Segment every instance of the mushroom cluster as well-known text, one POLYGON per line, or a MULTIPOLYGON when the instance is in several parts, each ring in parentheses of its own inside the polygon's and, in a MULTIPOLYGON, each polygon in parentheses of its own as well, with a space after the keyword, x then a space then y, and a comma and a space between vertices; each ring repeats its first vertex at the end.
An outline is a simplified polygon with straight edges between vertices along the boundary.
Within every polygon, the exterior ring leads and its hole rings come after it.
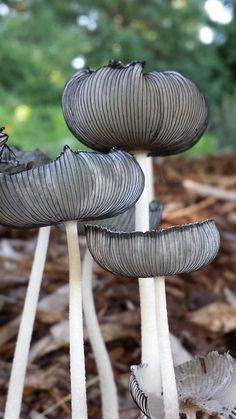
POLYGON ((202 94, 195 84, 185 77, 175 72, 156 72, 144 73, 144 61, 136 61, 124 66, 119 62, 111 61, 108 65, 95 70, 79 70, 67 83, 64 90, 62 100, 63 113, 67 124, 72 133, 85 144, 97 150, 108 151, 112 146, 133 152, 144 173, 146 181, 143 193, 136 205, 136 232, 116 232, 90 225, 86 229, 88 246, 95 260, 104 268, 116 274, 139 277, 141 316, 142 353, 141 362, 147 366, 145 380, 149 394, 154 393, 160 398, 163 393, 165 419, 179 419, 179 404, 169 338, 165 290, 165 275, 191 271, 199 269, 212 261, 219 250, 219 234, 214 221, 210 220, 200 223, 175 227, 165 230, 149 232, 149 212, 148 207, 151 196, 151 185, 148 179, 148 156, 162 156, 179 153, 188 149, 196 143, 204 132, 208 123, 208 107, 202 94))
MULTIPOLYGON (((141 417, 179 419, 179 387, 170 347, 165 288, 165 276, 199 269, 211 262, 216 255, 219 247, 219 233, 213 220, 156 230, 161 221, 162 205, 153 201, 152 176, 150 168, 151 156, 163 156, 179 153, 192 147, 205 131, 208 121, 208 107, 202 94, 195 84, 177 72, 154 72, 144 73, 144 61, 136 61, 124 66, 119 62, 113 61, 95 71, 81 69, 66 84, 62 98, 63 113, 68 127, 77 138, 97 152, 73 152, 67 146, 58 158, 49 162, 41 161, 37 167, 27 165, 15 172, 12 168, 20 164, 6 144, 8 136, 0 129, 0 223, 14 228, 25 228, 40 227, 40 234, 45 232, 46 238, 39 236, 37 249, 17 342, 6 406, 5 419, 19 419, 27 357, 51 225, 64 223, 68 242, 70 273, 70 293, 69 300, 72 419, 88 419, 84 359, 82 301, 87 326, 96 357, 102 390, 103 419, 118 419, 119 415, 116 391, 110 363, 98 328, 91 288, 92 255, 101 266, 113 273, 139 277, 141 316, 141 364, 146 368, 133 367, 130 380, 131 393, 141 412, 141 417), (77 235, 85 232, 90 253, 86 252, 82 270, 81 266, 77 235), (24 318, 31 315, 31 326, 27 328, 24 318), (1 170, 1 164, 10 171, 1 170)), ((186 394, 183 390, 183 403, 186 394)))
POLYGON ((30 280, 17 341, 10 381, 5 413, 5 419, 19 419, 25 371, 37 300, 43 269, 50 230, 48 226, 64 222, 68 241, 70 272, 70 348, 72 403, 72 418, 87 419, 87 409, 83 341, 82 297, 80 257, 78 243, 78 221, 85 221, 112 217, 125 211, 134 205, 142 192, 144 185, 144 177, 141 169, 135 159, 129 153, 113 149, 109 154, 82 152, 73 152, 66 146, 63 152, 57 159, 33 168, 15 173, 0 173, 0 224, 16 228, 22 228, 45 227, 41 231, 46 231, 47 236, 43 241, 39 235, 38 245, 36 250, 37 268, 35 273, 33 265, 32 278, 38 275, 37 286, 30 280))

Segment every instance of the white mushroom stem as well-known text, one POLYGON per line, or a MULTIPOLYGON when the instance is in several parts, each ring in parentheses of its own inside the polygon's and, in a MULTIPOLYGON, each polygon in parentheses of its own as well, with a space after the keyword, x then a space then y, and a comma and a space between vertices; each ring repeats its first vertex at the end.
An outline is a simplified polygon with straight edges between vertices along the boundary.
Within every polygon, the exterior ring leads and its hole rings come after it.
POLYGON ((39 230, 37 243, 29 281, 20 325, 16 344, 11 373, 7 398, 4 419, 18 419, 20 416, 21 407, 27 363, 34 322, 36 313, 39 295, 43 274, 48 246, 50 231, 50 227, 42 227, 39 230))
MULTIPOLYGON (((161 385, 160 364, 157 335, 156 312, 154 278, 139 278, 140 301, 141 311, 141 335, 142 349, 141 360, 143 364, 148 364, 150 368, 147 370, 151 372, 147 378, 147 390, 154 392, 160 396, 161 394, 161 385)), ((144 190, 136 205, 136 230, 145 232, 149 230, 149 206, 148 183, 146 180, 144 190)), ((144 173, 146 179, 147 179, 147 158, 145 153, 137 152, 135 156, 144 173)))
MULTIPOLYGON (((179 419, 179 409, 178 396, 175 377, 172 352, 171 349, 169 328, 168 323, 168 317, 166 300, 165 281, 165 277, 157 277, 155 280, 156 308, 158 341, 159 347, 159 351, 161 358, 161 377, 162 383, 165 414, 165 419, 179 419)), ((153 200, 155 195, 154 186, 153 164, 153 160, 150 156, 148 159, 148 176, 147 176, 149 192, 149 201, 153 200)))
POLYGON ((149 198, 149 202, 155 199, 154 179, 153 161, 153 158, 149 156, 148 158, 147 156, 147 179, 149 198))
POLYGON ((71 385, 72 415, 72 419, 87 419, 86 381, 85 374, 84 342, 83 335, 82 295, 81 266, 79 246, 77 230, 77 221, 69 221, 65 223, 68 246, 69 262, 69 317, 70 351, 70 363, 71 385))
POLYGON ((179 407, 174 368, 172 354, 171 350, 170 341, 168 322, 167 306, 166 302, 165 279, 164 277, 156 277, 155 280, 156 306, 157 322, 157 327, 159 348, 159 352, 161 355, 161 374, 163 393, 164 408, 165 414, 165 419, 179 419, 179 407))
POLYGON ((119 414, 117 392, 110 360, 108 354, 100 329, 96 313, 92 289, 92 275, 93 259, 87 247, 85 253, 83 262, 82 275, 83 306, 88 335, 92 346, 97 366, 100 383, 102 402, 102 419, 119 419, 119 414))
POLYGON ((186 418, 189 419, 196 419, 196 412, 194 411, 188 411, 190 412, 186 413, 186 418))

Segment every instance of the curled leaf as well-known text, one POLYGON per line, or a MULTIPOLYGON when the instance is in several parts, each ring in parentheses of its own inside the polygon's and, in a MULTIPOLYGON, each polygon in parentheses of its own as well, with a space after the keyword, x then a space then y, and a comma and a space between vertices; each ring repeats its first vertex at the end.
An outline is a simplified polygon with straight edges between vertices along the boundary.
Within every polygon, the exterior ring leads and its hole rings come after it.
POLYGON ((8 176, 0 173, 0 224, 21 228, 28 228, 49 225, 71 220, 88 220, 96 218, 103 218, 116 215, 126 210, 136 202, 142 192, 144 185, 144 176, 137 162, 129 153, 115 150, 108 154, 81 152, 73 152, 66 147, 64 152, 54 161, 36 168, 8 176))
POLYGON ((219 249, 220 240, 218 230, 213 220, 208 220, 203 222, 170 227, 162 230, 143 233, 139 232, 126 233, 114 232, 95 226, 87 226, 86 231, 87 241, 89 249, 96 262, 105 269, 115 274, 127 276, 147 277, 171 275, 195 271, 209 264, 215 257, 219 249))
POLYGON ((143 73, 144 61, 136 61, 126 66, 118 62, 112 62, 108 65, 100 68, 95 71, 87 70, 80 70, 69 80, 64 89, 62 100, 63 113, 68 127, 77 138, 90 147, 98 150, 107 151, 113 147, 117 147, 129 150, 145 150, 153 155, 162 155, 175 154, 188 149, 196 143, 206 129, 208 121, 208 108, 202 94, 195 84, 180 74, 172 71, 143 73))

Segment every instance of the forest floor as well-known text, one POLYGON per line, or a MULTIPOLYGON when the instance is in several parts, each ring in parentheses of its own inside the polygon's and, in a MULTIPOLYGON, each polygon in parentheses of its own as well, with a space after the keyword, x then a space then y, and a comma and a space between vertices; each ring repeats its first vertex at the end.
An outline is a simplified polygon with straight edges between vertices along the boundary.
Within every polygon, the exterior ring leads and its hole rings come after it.
MULTIPOLYGON (((206 353, 212 350, 228 351, 236 357, 236 155, 231 154, 201 159, 155 159, 155 195, 164 202, 165 208, 162 227, 214 218, 221 233, 221 246, 219 254, 213 263, 198 272, 167 277, 167 297, 171 332, 179 338, 185 349, 193 355, 206 353)), ((40 298, 40 302, 35 326, 25 387, 21 419, 66 419, 70 417, 70 389, 68 343, 68 267, 66 240, 64 232, 53 226, 40 298)), ((94 264, 94 289, 97 311, 102 330, 111 358, 120 398, 120 419, 134 419, 139 416, 127 389, 129 366, 140 362, 140 319, 138 285, 136 278, 115 277, 94 264)), ((0 227, 0 417, 3 417, 4 407, 15 342, 35 246, 37 233, 35 230, 23 231, 0 227)), ((89 419, 101 419, 99 385, 94 358, 85 332, 85 344, 89 419)), ((81 249, 83 254, 85 246, 85 239, 81 238, 81 249)), ((200 414, 199 418, 208 417, 200 414)))

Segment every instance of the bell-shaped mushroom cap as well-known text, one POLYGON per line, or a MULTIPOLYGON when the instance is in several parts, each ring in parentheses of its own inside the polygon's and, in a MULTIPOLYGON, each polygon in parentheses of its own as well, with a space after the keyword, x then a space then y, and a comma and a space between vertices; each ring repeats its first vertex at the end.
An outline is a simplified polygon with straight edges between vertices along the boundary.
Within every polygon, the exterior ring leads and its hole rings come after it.
POLYGON ((21 228, 29 228, 49 225, 71 220, 87 220, 96 218, 103 218, 121 213, 134 205, 142 192, 144 185, 144 176, 140 167, 133 157, 128 153, 120 151, 113 151, 108 154, 81 152, 72 152, 69 148, 65 148, 64 152, 55 160, 40 167, 8 176, 0 173, 0 224, 21 228))
POLYGON ((232 419, 236 418, 236 360, 227 353, 222 355, 214 351, 205 356, 198 357, 175 368, 176 379, 180 405, 180 408, 183 413, 192 409, 194 411, 202 411, 218 417, 222 419, 232 419))
MULTIPOLYGON (((135 205, 124 212, 114 217, 101 220, 90 221, 90 222, 86 224, 99 226, 108 228, 114 231, 118 231, 131 232, 135 230, 135 205)), ((161 222, 163 209, 163 205, 161 201, 154 200, 149 203, 149 226, 150 230, 156 229, 161 222)), ((78 222, 78 234, 85 234, 85 224, 84 222, 78 222)))
POLYGON ((141 414, 140 418, 159 419, 164 419, 164 408, 163 399, 159 397, 148 388, 148 381, 146 378, 146 372, 149 368, 148 365, 140 364, 140 365, 131 367, 131 373, 129 381, 129 389, 132 397, 135 403, 140 410, 141 414))
POLYGON ((153 155, 161 156, 178 153, 188 149, 194 145, 205 131, 208 121, 208 108, 202 94, 195 84, 180 74, 172 71, 160 72, 153 71, 148 73, 143 72, 144 62, 136 61, 126 66, 116 62, 114 62, 95 71, 87 70, 80 70, 68 81, 65 87, 62 98, 63 113, 68 127, 77 138, 89 147, 99 150, 106 151, 114 147, 130 150, 144 150, 153 155))
POLYGON ((220 238, 218 230, 213 220, 208 220, 204 222, 170 227, 162 230, 143 233, 139 232, 127 233, 113 232, 106 229, 95 226, 86 226, 87 241, 89 249, 96 262, 105 269, 115 274, 131 277, 135 276, 140 277, 147 277, 171 275, 195 271, 209 264, 215 257, 219 249, 220 238))

